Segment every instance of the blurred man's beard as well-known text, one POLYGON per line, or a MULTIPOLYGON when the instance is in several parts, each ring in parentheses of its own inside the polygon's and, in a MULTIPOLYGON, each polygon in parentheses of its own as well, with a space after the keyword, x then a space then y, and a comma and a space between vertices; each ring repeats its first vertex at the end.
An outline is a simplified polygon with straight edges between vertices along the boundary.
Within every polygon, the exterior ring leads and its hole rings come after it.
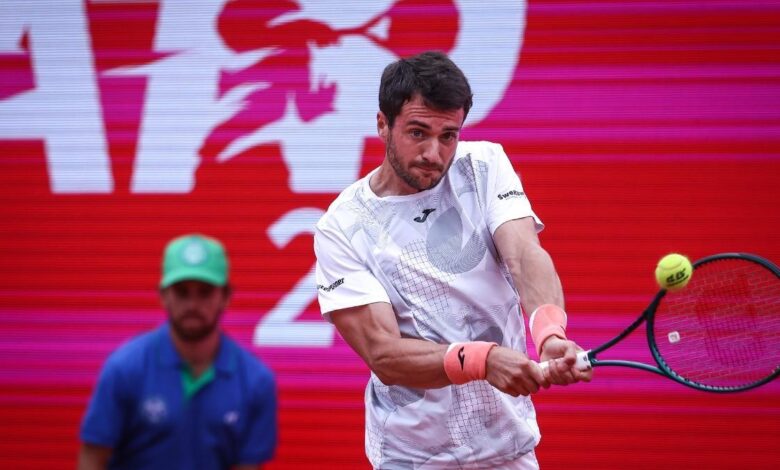
POLYGON ((450 167, 444 168, 440 166, 436 166, 436 169, 440 172, 438 177, 430 181, 430 183, 425 183, 419 178, 414 176, 408 169, 404 168, 402 164, 398 159, 396 149, 391 134, 388 138, 386 152, 386 156, 395 172, 397 176, 403 180, 407 185, 418 191, 422 191, 430 189, 436 186, 444 176, 449 168, 450 167))
POLYGON ((185 342, 197 342, 203 340, 214 332, 218 327, 219 319, 221 316, 221 311, 211 323, 200 323, 196 326, 186 326, 185 323, 189 321, 187 316, 178 319, 174 319, 169 313, 169 322, 174 332, 178 338, 185 342))

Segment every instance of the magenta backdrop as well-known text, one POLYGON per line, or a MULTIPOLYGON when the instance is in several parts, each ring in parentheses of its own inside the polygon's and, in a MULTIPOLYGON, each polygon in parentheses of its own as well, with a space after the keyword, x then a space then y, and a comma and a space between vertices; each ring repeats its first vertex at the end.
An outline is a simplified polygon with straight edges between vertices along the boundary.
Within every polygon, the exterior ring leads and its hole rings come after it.
MULTIPOLYGON (((363 452, 363 389, 369 371, 330 327, 320 321, 310 270, 313 264, 311 225, 343 186, 379 164, 383 150, 373 131, 379 71, 393 58, 434 47, 451 53, 473 81, 477 104, 463 132, 463 139, 499 141, 511 157, 537 212, 547 224, 541 240, 555 260, 566 292, 571 336, 584 346, 595 346, 616 334, 638 314, 654 294, 653 268, 658 257, 675 250, 696 258, 719 252, 744 250, 780 262, 780 3, 773 1, 482 1, 427 0, 324 2, 258 1, 15 1, 0 5, 0 260, 0 469, 74 468, 80 419, 102 362, 119 344, 163 320, 156 296, 160 250, 171 236, 195 230, 221 238, 231 251, 236 297, 225 320, 228 331, 276 370, 280 387, 280 446, 272 468, 368 468, 363 452)), ((536 399, 544 438, 537 452, 543 468, 775 468, 780 459, 780 384, 736 395, 707 395, 638 371, 599 369, 592 383, 541 392, 536 399)), ((641 334, 620 345, 615 357, 649 360, 641 334)))

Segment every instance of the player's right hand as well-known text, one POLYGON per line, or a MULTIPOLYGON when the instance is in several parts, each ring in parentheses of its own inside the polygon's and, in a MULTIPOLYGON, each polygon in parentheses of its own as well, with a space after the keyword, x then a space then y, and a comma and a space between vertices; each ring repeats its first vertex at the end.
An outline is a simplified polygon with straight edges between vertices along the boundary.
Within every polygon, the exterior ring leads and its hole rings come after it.
POLYGON ((486 379, 491 385, 505 393, 515 396, 521 395, 525 396, 538 392, 540 388, 550 388, 550 383, 537 363, 524 354, 509 348, 499 346, 493 348, 487 357, 486 372, 486 379))
POLYGON ((570 384, 578 382, 589 382, 592 377, 593 369, 580 370, 575 366, 577 353, 583 349, 571 340, 562 339, 554 336, 544 342, 542 353, 540 357, 540 361, 547 361, 549 366, 545 371, 545 376, 551 384, 564 386, 570 384))

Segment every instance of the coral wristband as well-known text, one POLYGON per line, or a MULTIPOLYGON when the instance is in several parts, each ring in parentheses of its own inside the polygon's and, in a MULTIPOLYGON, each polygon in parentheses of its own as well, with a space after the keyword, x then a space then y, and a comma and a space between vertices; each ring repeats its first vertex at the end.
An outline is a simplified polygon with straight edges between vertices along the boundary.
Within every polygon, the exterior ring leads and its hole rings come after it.
POLYGON ((498 344, 490 342, 477 341, 475 342, 453 343, 448 347, 444 357, 444 365, 445 373, 453 384, 463 384, 475 380, 484 380, 486 376, 486 363, 487 357, 491 349, 498 344))
POLYGON ((540 355, 542 346, 545 340, 552 336, 556 336, 562 339, 566 339, 566 335, 565 331, 567 323, 567 316, 564 310, 557 306, 552 304, 545 304, 538 307, 532 314, 529 320, 529 326, 532 338, 538 354, 540 355))

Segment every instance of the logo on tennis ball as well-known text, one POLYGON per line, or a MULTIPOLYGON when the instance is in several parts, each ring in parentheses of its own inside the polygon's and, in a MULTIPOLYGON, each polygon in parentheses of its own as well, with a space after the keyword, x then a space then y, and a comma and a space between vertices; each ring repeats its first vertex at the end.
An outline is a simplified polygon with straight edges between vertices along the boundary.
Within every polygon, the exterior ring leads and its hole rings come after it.
POLYGON ((693 270, 690 260, 682 254, 673 253, 665 256, 659 261, 655 271, 655 277, 660 287, 669 291, 674 291, 679 290, 686 286, 690 280, 693 270))

